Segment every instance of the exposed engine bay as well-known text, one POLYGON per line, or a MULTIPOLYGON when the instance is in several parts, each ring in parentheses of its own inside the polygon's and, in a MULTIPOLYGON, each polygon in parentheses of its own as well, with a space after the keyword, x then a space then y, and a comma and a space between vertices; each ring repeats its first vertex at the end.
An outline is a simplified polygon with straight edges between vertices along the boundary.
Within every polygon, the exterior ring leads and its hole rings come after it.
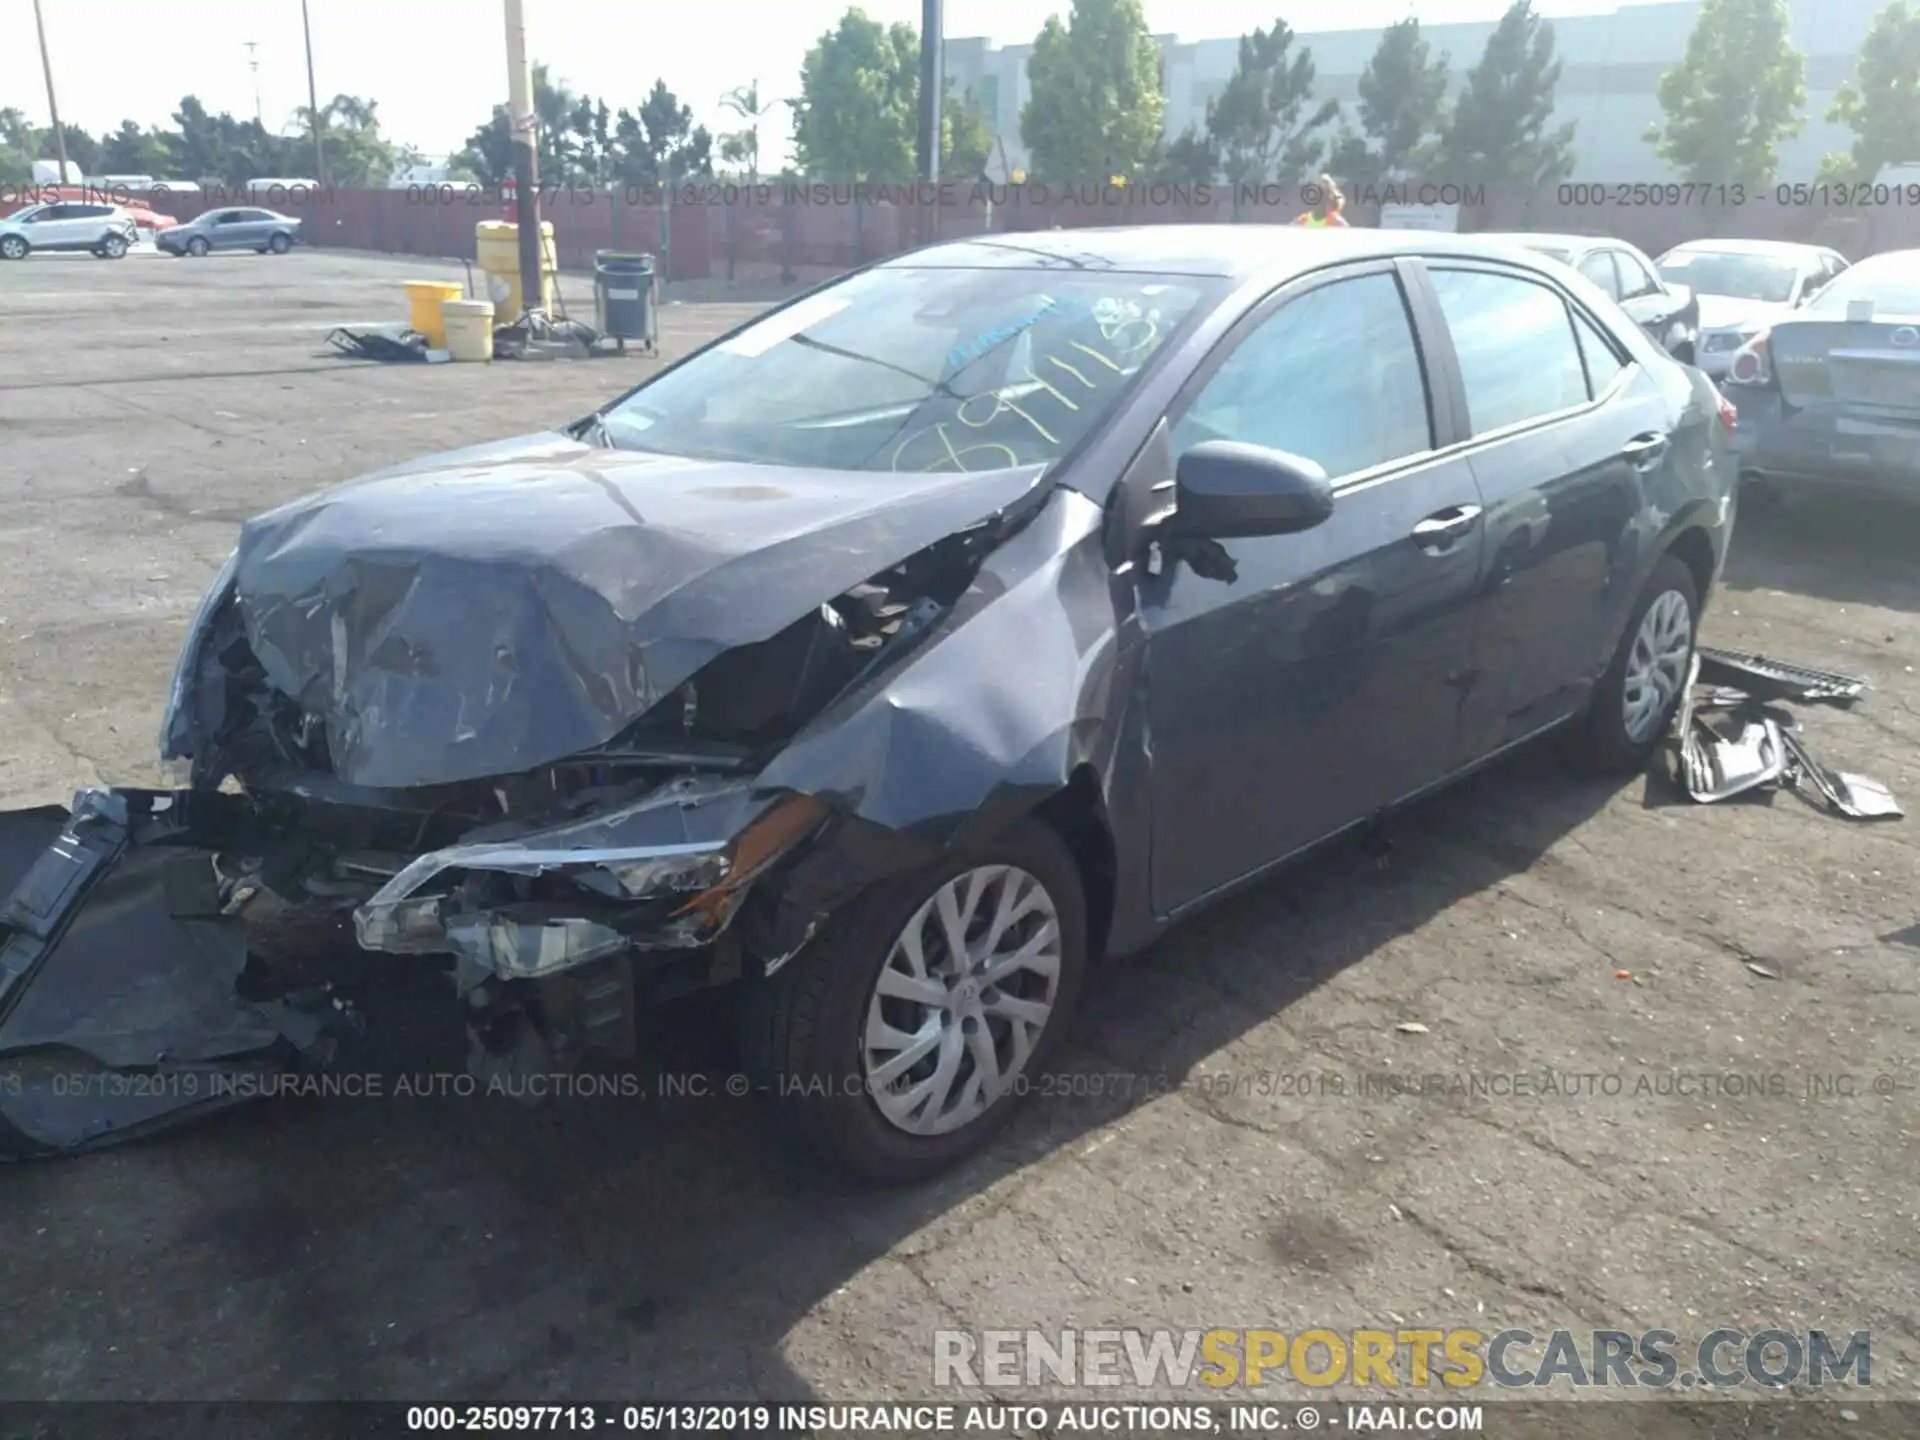
MULTIPOLYGON (((634 1053, 637 1012, 667 997, 773 970, 793 956, 861 871, 825 837, 861 823, 823 796, 760 780, 768 761, 836 704, 867 687, 940 627, 1020 520, 1005 502, 1034 494, 1034 475, 1001 475, 984 505, 977 477, 928 477, 923 513, 864 509, 845 522, 802 516, 808 560, 760 575, 722 573, 768 552, 761 538, 687 548, 680 574, 654 589, 668 622, 651 633, 625 582, 571 535, 531 556, 432 558, 410 571, 352 545, 312 546, 330 517, 276 512, 253 523, 195 620, 177 674, 161 747, 188 782, 180 791, 81 791, 70 813, 7 817, 0 850, 14 902, 0 919, 0 1076, 0 1158, 87 1148, 214 1104, 220 1076, 327 1065, 362 1049, 383 990, 438 997, 451 1024, 438 1035, 474 1073, 541 1072, 634 1053), (78 1104, 20 1079, 77 1050, 95 1068, 197 1069, 198 1096, 78 1104), (450 685, 465 687, 447 734, 489 755, 512 743, 534 756, 637 701, 645 703, 605 739, 508 773, 456 776, 419 712, 443 702, 450 685), (683 643, 689 631, 727 639, 831 574, 883 555, 885 543, 914 547, 762 637, 731 645, 683 643), (150 956, 64 961, 113 887, 119 922, 153 938, 150 956), (616 677, 605 656, 617 624, 644 658, 616 677), (150 994, 186 984, 195 1004, 167 1021, 150 994), (599 594, 562 593, 555 572, 602 576, 599 594), (515 650, 535 625, 553 646, 534 664, 515 650), (422 783, 369 784, 406 768, 418 753, 422 783), (728 594, 697 593, 719 572, 728 594)), ((542 466, 534 481, 571 486, 579 466, 542 466)), ((354 532, 392 534, 386 506, 354 532)), ((608 477, 585 476, 594 499, 608 477)))

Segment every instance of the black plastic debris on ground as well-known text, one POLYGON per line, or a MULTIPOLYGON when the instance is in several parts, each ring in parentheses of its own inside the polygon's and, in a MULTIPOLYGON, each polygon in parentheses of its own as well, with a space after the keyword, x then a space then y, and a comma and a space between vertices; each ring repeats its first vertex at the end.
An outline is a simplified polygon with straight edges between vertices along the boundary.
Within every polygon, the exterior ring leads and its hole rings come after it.
POLYGON ((428 337, 408 327, 398 326, 358 330, 341 327, 330 332, 326 338, 329 345, 352 358, 378 361, 385 363, 427 363, 428 337))
POLYGON ((306 1051, 325 1052, 322 1021, 280 1000, 248 1001, 236 989, 248 958, 244 927, 221 889, 207 851, 168 844, 171 816, 115 793, 83 790, 71 814, 55 806, 0 818, 0 882, 13 892, 0 912, 0 1162, 75 1152, 126 1139, 242 1102, 306 1051))
POLYGON ((532 360, 592 358, 604 337, 589 324, 564 316, 554 317, 541 310, 530 310, 511 325, 497 327, 494 332, 494 354, 497 359, 532 360))
POLYGON ((1825 811, 1855 819, 1899 818, 1903 812, 1888 787, 1866 776, 1831 769, 1813 756, 1804 743, 1797 720, 1777 702, 1789 700, 1850 706, 1866 689, 1865 679, 1746 654, 1701 647, 1694 658, 1685 697, 1675 723, 1678 746, 1678 780, 1693 800, 1708 804, 1775 785, 1788 788, 1825 811))

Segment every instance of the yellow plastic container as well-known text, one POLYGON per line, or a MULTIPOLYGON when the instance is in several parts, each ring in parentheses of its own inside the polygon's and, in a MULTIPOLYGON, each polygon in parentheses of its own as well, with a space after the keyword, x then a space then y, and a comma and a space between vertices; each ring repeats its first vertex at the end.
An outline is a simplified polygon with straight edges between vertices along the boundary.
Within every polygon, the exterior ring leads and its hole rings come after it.
POLYGON ((443 306, 445 302, 461 298, 465 293, 463 284, 452 282, 416 280, 404 282, 409 301, 409 325, 427 338, 429 348, 446 349, 446 337, 443 320, 443 306))
POLYGON ((494 305, 488 300, 449 299, 441 307, 445 330, 445 346, 454 362, 488 362, 493 356, 494 305))
MULTIPOLYGON (((487 276, 487 297, 495 304, 495 322, 499 325, 511 325, 519 319, 524 308, 521 282, 517 223, 489 219, 476 224, 476 256, 479 267, 487 276)), ((543 221, 541 225, 542 289, 540 309, 553 310, 558 273, 557 254, 552 223, 543 221)))

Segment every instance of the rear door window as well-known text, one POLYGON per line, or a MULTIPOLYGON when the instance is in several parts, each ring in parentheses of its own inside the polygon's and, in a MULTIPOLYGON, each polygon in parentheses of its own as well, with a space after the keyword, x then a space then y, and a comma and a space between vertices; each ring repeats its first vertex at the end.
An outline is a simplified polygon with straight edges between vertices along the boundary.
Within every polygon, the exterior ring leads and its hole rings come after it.
POLYGON ((1380 273, 1327 283, 1285 303, 1246 336, 1207 382, 1173 430, 1175 456, 1201 441, 1221 439, 1263 446, 1314 460, 1334 479, 1430 450, 1432 438, 1424 371, 1400 285, 1392 274, 1380 273))
POLYGON ((1591 253, 1582 259, 1577 267, 1580 274, 1598 287, 1611 298, 1617 300, 1621 298, 1621 287, 1611 252, 1602 250, 1591 253))
POLYGON ((1634 255, 1623 251, 1615 251, 1614 257, 1620 278, 1620 298, 1631 299, 1659 293, 1661 288, 1660 283, 1649 266, 1634 255))
POLYGON ((1613 380, 1626 366, 1615 348, 1613 341, 1604 335, 1597 326, 1575 308, 1572 313, 1577 342, 1586 367, 1590 397, 1596 398, 1610 386, 1613 380))
POLYGON ((1589 399, 1587 369, 1566 302, 1558 292, 1533 280, 1491 271, 1435 269, 1430 273, 1460 366, 1473 433, 1478 435, 1586 404, 1589 399))

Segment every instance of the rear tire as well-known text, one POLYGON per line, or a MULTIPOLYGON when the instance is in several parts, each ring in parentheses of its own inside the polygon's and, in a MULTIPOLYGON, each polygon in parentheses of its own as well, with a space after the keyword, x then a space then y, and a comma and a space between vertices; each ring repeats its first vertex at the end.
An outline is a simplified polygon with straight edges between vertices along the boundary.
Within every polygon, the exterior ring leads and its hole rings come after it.
POLYGON ((1578 736, 1577 755, 1588 767, 1604 773, 1631 773, 1643 770, 1668 732, 1683 697, 1696 643, 1700 601, 1691 569, 1669 553, 1659 559, 1631 614, 1614 658, 1595 689, 1578 736))
POLYGON ((929 868, 875 886, 832 917, 810 944, 767 981, 751 984, 742 1007, 742 1059, 758 1087, 771 1091, 781 1128, 840 1170, 865 1181, 891 1184, 923 1180, 979 1151, 1009 1119, 1061 1041, 1077 1003, 1086 965, 1086 905, 1075 861, 1054 830, 1030 818, 929 868), (938 898, 957 881, 957 899, 974 892, 977 902, 959 965, 945 939, 938 898), (997 884, 1011 887, 1023 918, 996 934, 997 884), (1000 1079, 990 1098, 969 1088, 984 1071, 983 1053, 1000 1079), (1034 952, 1037 968, 1007 969, 989 961, 1034 952), (925 1000, 917 991, 945 992, 946 1000, 925 1000), (1046 1011, 1036 1034, 1027 1028, 1040 1010, 1046 1011), (913 1095, 927 1093, 914 1114, 913 1095))

